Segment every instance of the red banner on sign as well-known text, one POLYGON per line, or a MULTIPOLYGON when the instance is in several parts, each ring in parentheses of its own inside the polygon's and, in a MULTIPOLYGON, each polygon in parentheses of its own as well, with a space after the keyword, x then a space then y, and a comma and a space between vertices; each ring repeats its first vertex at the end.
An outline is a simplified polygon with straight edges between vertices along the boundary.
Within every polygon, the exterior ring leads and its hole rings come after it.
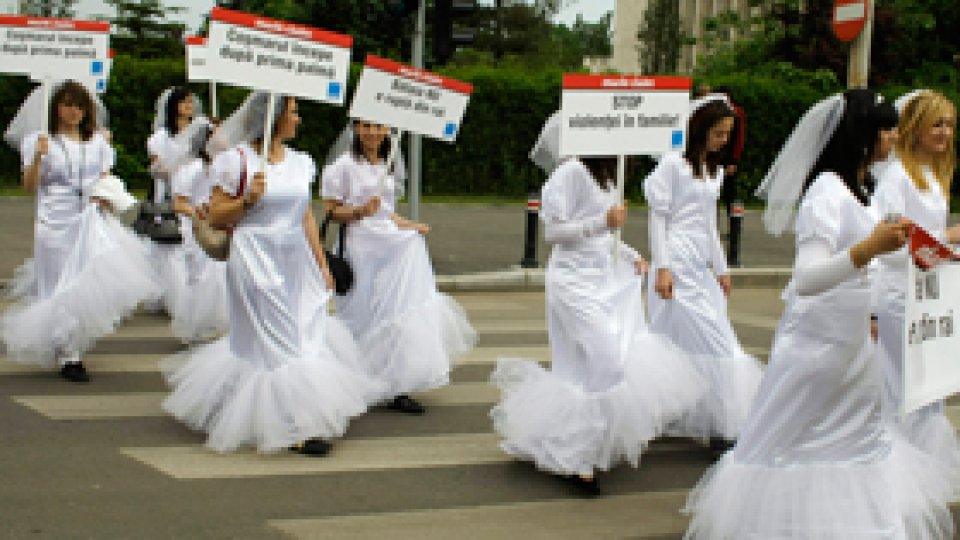
POLYGON ((462 94, 471 95, 474 87, 471 84, 430 72, 417 68, 373 55, 368 55, 366 59, 365 65, 375 69, 413 79, 419 82, 448 89, 462 94))
POLYGON ((206 46, 207 38, 203 36, 187 36, 184 41, 187 45, 196 46, 206 46))
POLYGON ((689 91, 692 86, 692 81, 689 77, 673 76, 622 76, 579 74, 564 74, 562 87, 566 90, 609 90, 613 91, 634 90, 684 90, 689 91))
POLYGON ((210 16, 211 20, 248 27, 257 30, 300 39, 316 41, 343 48, 351 48, 353 41, 352 36, 297 24, 261 16, 214 6, 210 16))
POLYGON ((101 21, 93 21, 37 17, 33 17, 4 15, 0 15, 0 26, 14 26, 44 30, 55 30, 60 31, 69 30, 89 32, 99 32, 108 33, 110 30, 110 23, 101 21))

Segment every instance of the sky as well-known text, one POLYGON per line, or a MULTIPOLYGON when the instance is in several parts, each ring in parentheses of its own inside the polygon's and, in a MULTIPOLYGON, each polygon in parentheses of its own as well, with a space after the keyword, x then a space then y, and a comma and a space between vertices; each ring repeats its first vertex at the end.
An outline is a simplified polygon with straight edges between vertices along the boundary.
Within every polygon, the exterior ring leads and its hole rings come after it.
MULTIPOLYGON (((570 24, 575 21, 577 15, 581 13, 586 21, 596 21, 608 11, 613 11, 615 0, 565 0, 570 4, 559 13, 557 21, 566 24, 570 24)), ((176 18, 185 23, 190 31, 195 31, 202 22, 203 15, 207 13, 214 4, 214 0, 165 0, 165 5, 188 7, 187 11, 178 14, 176 18)), ((112 15, 112 10, 101 0, 80 0, 76 6, 78 18, 91 18, 96 15, 112 15)), ((0 0, 0 12, 12 12, 16 5, 16 0, 0 0)), ((488 0, 480 0, 484 3, 493 3, 488 0)))
POLYGON ((570 24, 574 22, 578 14, 582 14, 585 21, 593 22, 599 20, 606 12, 614 10, 615 0, 573 0, 568 7, 565 7, 558 15, 557 22, 561 22, 565 24, 570 24))

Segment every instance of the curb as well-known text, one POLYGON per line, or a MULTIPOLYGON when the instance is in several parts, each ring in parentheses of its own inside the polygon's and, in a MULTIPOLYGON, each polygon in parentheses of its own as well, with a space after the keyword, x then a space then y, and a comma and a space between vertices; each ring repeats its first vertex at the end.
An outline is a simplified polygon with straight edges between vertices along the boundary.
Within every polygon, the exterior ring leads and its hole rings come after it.
MULTIPOLYGON (((441 275, 436 277, 439 289, 443 292, 478 292, 543 291, 545 282, 545 270, 541 268, 533 269, 514 268, 509 270, 452 275, 441 275)), ((731 274, 734 287, 738 288, 783 289, 789 281, 792 273, 792 268, 731 268, 731 274)), ((7 291, 12 280, 3 278, 0 282, 0 291, 7 291)))
MULTIPOLYGON (((544 291, 545 270, 541 268, 531 269, 514 268, 502 271, 437 276, 438 287, 444 292, 497 292, 520 291, 544 291)), ((765 268, 731 268, 731 274, 734 287, 739 288, 783 289, 791 279, 792 268, 763 267, 765 268)))

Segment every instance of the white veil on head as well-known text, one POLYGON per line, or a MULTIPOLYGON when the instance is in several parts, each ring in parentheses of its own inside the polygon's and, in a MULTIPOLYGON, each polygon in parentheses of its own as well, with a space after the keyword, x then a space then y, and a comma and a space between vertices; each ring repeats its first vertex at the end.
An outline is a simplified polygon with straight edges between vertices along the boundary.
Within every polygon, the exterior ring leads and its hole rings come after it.
MULTIPOLYGON (((352 119, 342 131, 334 143, 329 149, 325 161, 325 166, 330 166, 344 154, 353 151, 354 138, 353 121, 352 119)), ((394 162, 393 175, 397 183, 398 197, 402 196, 408 176, 406 164, 402 148, 394 158, 394 162)))
POLYGON ((691 116, 704 106, 713 102, 723 102, 730 110, 734 109, 727 95, 719 93, 712 93, 695 100, 690 103, 689 115, 691 116))
POLYGON ((928 89, 916 89, 901 96, 894 101, 894 106, 898 114, 902 115, 904 110, 909 103, 922 94, 930 92, 928 89))
MULTIPOLYGON (((241 105, 225 120, 217 127, 207 143, 207 151, 210 156, 214 156, 241 143, 248 142, 263 138, 265 130, 266 115, 271 94, 263 91, 256 91, 251 93, 241 105)), ((287 96, 276 94, 273 100, 275 104, 273 122, 271 129, 275 128, 277 122, 283 110, 282 106, 287 96)))
MULTIPOLYGON (((4 133, 4 140, 16 150, 20 151, 21 144, 24 138, 32 133, 41 132, 49 133, 49 117, 47 121, 48 125, 43 125, 44 118, 49 115, 50 104, 47 99, 52 101, 53 97, 66 80, 49 83, 49 88, 45 93, 43 85, 35 87, 25 100, 4 133)), ((96 109, 97 130, 107 128, 109 123, 109 115, 98 95, 84 86, 93 102, 96 109)))
POLYGON ((561 111, 556 111, 548 117, 543 126, 540 134, 529 154, 530 159, 548 175, 551 175, 554 171, 568 156, 560 156, 561 111))
POLYGON ((845 98, 843 93, 831 96, 815 104, 805 113, 784 145, 756 192, 762 198, 766 199, 766 206, 763 218, 767 230, 771 235, 779 236, 792 221, 805 182, 827 144, 833 135, 845 112, 845 98))
MULTIPOLYGON (((156 102, 155 109, 155 114, 153 124, 153 131, 155 132, 168 127, 167 124, 167 109, 169 100, 174 91, 182 87, 174 86, 166 89, 161 93, 156 102)), ((193 118, 198 118, 203 116, 202 103, 199 98, 195 93, 191 92, 189 94, 193 103, 194 108, 193 113, 193 118)))

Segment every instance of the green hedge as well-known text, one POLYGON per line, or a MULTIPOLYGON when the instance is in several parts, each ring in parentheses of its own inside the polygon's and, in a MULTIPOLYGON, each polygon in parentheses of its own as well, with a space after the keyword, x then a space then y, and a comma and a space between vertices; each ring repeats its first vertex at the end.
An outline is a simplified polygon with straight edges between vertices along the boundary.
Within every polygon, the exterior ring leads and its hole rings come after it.
MULTIPOLYGON (((490 195, 521 197, 540 186, 544 175, 532 165, 527 156, 544 119, 559 106, 561 71, 530 71, 517 68, 463 67, 449 69, 445 74, 473 83, 475 88, 457 144, 453 145, 425 139, 423 189, 425 195, 490 195)), ((738 188, 743 199, 752 200, 752 192, 799 117, 813 102, 839 89, 837 82, 821 74, 808 74, 786 67, 754 73, 736 74, 710 78, 711 84, 730 86, 747 115, 747 141, 738 188)), ((144 189, 147 185, 145 142, 151 130, 155 99, 163 89, 184 79, 183 62, 178 59, 138 59, 120 56, 114 62, 110 90, 103 98, 111 113, 114 144, 119 154, 115 172, 134 188, 144 189)), ((311 153, 322 164, 329 146, 345 124, 346 108, 302 101, 301 114, 304 120, 296 146, 311 153)), ((0 123, 5 126, 32 85, 22 77, 0 78, 0 123)), ((641 158, 632 162, 627 187, 628 198, 640 200, 640 182, 653 163, 641 158)), ((4 145, 0 152, 1 179, 9 185, 17 182, 18 156, 4 145)), ((220 113, 232 111, 247 92, 241 88, 223 87, 219 91, 220 113)), ((208 93, 205 85, 195 85, 196 92, 206 100, 208 93)), ((361 66, 353 66, 350 86, 354 84, 361 66)), ((886 89, 890 96, 900 95, 906 88, 886 89)), ((946 90, 951 99, 960 97, 953 90, 946 90)))

